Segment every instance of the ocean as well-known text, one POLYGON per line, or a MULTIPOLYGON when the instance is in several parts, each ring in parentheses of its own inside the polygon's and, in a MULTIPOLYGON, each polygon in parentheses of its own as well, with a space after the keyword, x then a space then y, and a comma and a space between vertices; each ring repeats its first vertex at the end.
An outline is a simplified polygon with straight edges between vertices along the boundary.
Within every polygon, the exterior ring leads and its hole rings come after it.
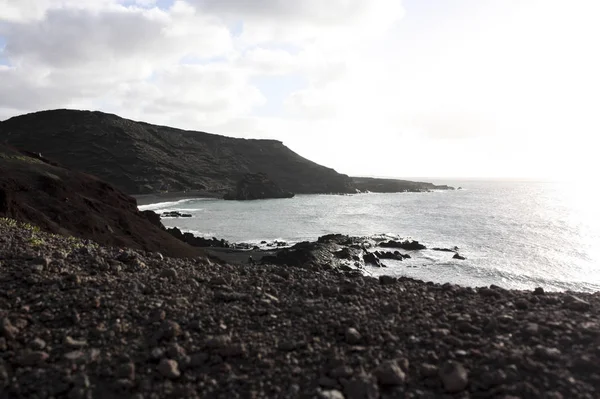
POLYGON ((367 274, 404 276, 441 283, 448 282, 468 286, 488 286, 493 284, 512 289, 531 289, 540 286, 547 290, 600 292, 600 213, 597 203, 597 188, 589 184, 544 182, 475 181, 435 181, 435 183, 462 186, 462 190, 413 193, 338 195, 299 195, 293 198, 255 201, 227 201, 211 199, 188 199, 139 206, 143 210, 149 209, 158 212, 175 210, 192 214, 193 218, 162 219, 167 227, 175 226, 200 236, 223 238, 232 242, 257 243, 278 240, 291 244, 302 241, 313 240, 324 234, 339 233, 355 236, 387 234, 393 237, 409 237, 424 243, 428 248, 457 246, 466 260, 454 260, 451 253, 426 250, 411 253, 412 259, 401 261, 383 260, 387 268, 368 267, 367 274))

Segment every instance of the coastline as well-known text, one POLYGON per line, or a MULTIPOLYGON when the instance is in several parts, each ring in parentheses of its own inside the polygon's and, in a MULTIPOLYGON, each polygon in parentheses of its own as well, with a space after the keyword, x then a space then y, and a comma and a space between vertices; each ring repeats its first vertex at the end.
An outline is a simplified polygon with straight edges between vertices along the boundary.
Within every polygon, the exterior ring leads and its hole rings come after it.
POLYGON ((190 190, 186 191, 182 191, 163 193, 131 195, 137 202, 138 206, 142 206, 157 203, 171 201, 175 201, 192 198, 221 199, 223 194, 200 190, 190 190))

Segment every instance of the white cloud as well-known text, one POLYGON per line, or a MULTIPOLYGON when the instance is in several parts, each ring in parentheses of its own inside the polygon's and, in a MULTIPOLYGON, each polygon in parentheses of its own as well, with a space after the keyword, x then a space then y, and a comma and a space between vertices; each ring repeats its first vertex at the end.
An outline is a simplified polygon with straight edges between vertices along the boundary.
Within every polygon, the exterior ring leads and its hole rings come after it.
POLYGON ((592 0, 576 0, 568 4, 557 0, 493 1, 459 0, 436 5, 435 11, 418 0, 301 0, 177 0, 167 9, 159 9, 155 0, 0 0, 0 43, 5 42, 0 63, 0 89, 0 118, 40 109, 64 107, 99 109, 140 120, 239 136, 278 138, 301 154, 345 172, 386 175, 426 175, 513 174, 566 173, 555 159, 569 159, 573 170, 582 168, 584 148, 594 148, 590 134, 599 131, 600 56, 594 50, 600 31, 594 18, 600 7, 592 0), (287 93, 259 82, 263 76, 284 84, 290 75, 307 85, 287 93), (264 106, 269 117, 256 113, 264 106), (422 162, 423 153, 429 154, 428 162, 422 162))

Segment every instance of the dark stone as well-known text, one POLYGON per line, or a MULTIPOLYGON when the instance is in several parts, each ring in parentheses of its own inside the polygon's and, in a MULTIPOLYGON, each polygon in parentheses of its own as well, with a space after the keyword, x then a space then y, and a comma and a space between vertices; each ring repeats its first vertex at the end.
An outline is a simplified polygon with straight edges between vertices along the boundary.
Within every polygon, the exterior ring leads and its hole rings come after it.
POLYGON ((425 245, 421 244, 417 241, 411 241, 407 240, 403 241, 397 241, 391 240, 389 241, 380 243, 379 246, 386 248, 398 248, 406 250, 419 250, 426 249, 425 245))

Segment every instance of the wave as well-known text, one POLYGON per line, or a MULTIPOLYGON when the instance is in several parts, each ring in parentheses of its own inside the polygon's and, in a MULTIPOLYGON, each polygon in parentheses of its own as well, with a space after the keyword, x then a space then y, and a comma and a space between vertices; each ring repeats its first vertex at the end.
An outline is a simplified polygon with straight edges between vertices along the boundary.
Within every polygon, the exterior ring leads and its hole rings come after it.
POLYGON ((150 210, 164 210, 167 208, 187 203, 195 201, 203 200, 200 198, 192 198, 188 199, 184 199, 176 201, 169 201, 143 205, 138 206, 139 211, 150 210))

